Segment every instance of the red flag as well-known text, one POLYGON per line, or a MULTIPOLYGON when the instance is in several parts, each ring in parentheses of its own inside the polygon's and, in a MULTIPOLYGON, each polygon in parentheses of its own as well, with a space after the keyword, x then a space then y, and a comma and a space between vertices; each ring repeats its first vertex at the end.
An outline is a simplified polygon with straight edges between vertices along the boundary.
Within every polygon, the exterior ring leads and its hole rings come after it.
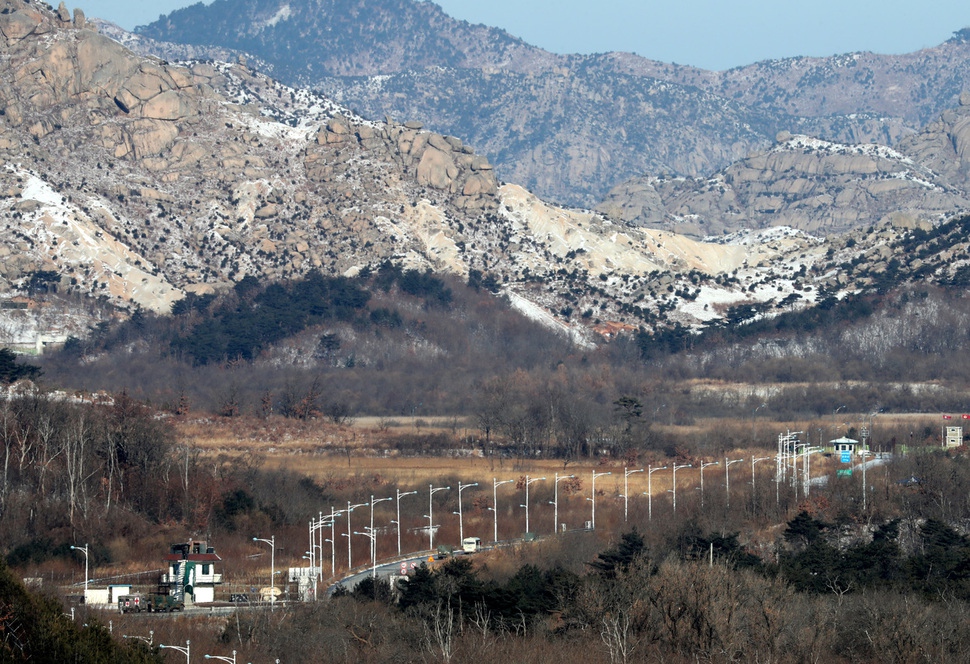
POLYGON ((948 420, 952 419, 952 416, 950 415, 943 415, 943 419, 948 420))

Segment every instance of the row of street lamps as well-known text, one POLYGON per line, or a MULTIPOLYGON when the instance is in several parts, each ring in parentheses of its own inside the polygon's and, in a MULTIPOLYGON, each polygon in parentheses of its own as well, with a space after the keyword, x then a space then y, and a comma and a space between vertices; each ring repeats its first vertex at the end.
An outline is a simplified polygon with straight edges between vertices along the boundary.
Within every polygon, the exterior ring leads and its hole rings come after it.
MULTIPOLYGON (((352 535, 364 536, 370 540, 372 574, 376 577, 377 532, 374 525, 374 509, 377 504, 396 499, 396 520, 390 521, 396 525, 398 556, 401 552, 401 537, 400 501, 404 497, 417 494, 417 491, 402 492, 398 489, 395 497, 377 498, 372 494, 369 502, 354 504, 348 501, 346 509, 336 510, 332 507, 329 516, 320 512, 318 518, 309 522, 310 547, 307 554, 315 581, 322 577, 322 552, 324 543, 331 543, 331 576, 336 575, 336 560, 334 532, 336 518, 345 512, 347 517, 347 531, 340 534, 348 539, 348 570, 353 568, 352 535), (356 508, 370 506, 370 524, 362 531, 353 531, 351 521, 351 514, 356 508), (330 528, 330 538, 323 539, 323 528, 330 528)), ((624 522, 628 521, 629 491, 629 477, 633 474, 646 472, 649 490, 644 492, 648 499, 648 520, 652 521, 652 475, 669 467, 650 467, 635 469, 624 468, 624 522)), ((429 549, 434 550, 434 536, 436 528, 433 516, 433 497, 435 493, 450 490, 450 486, 436 487, 429 483, 429 509, 424 518, 428 519, 429 549)), ((275 609, 275 535, 268 539, 253 537, 253 541, 269 544, 271 550, 270 603, 275 609)), ((525 511, 525 532, 530 533, 530 485, 548 478, 524 476, 525 503, 520 505, 525 511)), ((493 478, 493 505, 487 509, 493 512, 493 541, 498 541, 497 487, 516 481, 493 478)), ((613 472, 591 472, 591 514, 590 529, 596 530, 596 480, 613 472)), ((575 479, 575 475, 560 475, 556 473, 554 480, 554 501, 549 501, 554 507, 554 532, 558 531, 559 482, 575 479)), ((478 482, 466 484, 458 482, 458 509, 460 540, 464 541, 462 493, 466 489, 479 486, 478 482)), ((672 467, 672 509, 677 512, 677 471, 694 465, 674 463, 672 467)), ((724 458, 725 486, 728 504, 730 500, 730 466, 745 460, 724 458)), ((85 557, 85 595, 86 599, 89 577, 89 545, 73 546, 70 549, 81 551, 85 557)), ((752 499, 755 500, 755 464, 773 458, 767 456, 751 458, 752 499)), ((721 462, 701 462, 700 467, 701 504, 704 505, 704 469, 721 462)))
MULTIPOLYGON (((372 567, 376 576, 377 532, 374 525, 374 508, 378 503, 395 500, 397 518, 389 522, 396 526, 398 556, 402 553, 400 505, 402 498, 419 493, 415 491, 402 492, 397 488, 395 496, 380 498, 371 495, 369 502, 353 504, 349 500, 345 509, 336 510, 332 507, 329 515, 321 513, 309 523, 310 548, 307 553, 311 568, 318 577, 322 577, 323 543, 331 544, 331 577, 336 573, 334 528, 338 516, 346 513, 347 529, 340 535, 347 538, 348 568, 353 568, 352 535, 369 537, 372 567), (351 514, 355 509, 370 506, 370 524, 360 532, 352 529, 351 514), (323 538, 323 529, 330 529, 330 538, 323 538)), ((652 521, 652 475, 659 471, 672 469, 672 507, 677 512, 677 471, 695 466, 675 463, 669 467, 624 468, 624 490, 621 496, 624 501, 624 522, 629 519, 629 477, 634 474, 646 473, 648 489, 644 494, 648 499, 648 519, 652 521)), ((423 516, 428 522, 429 549, 433 549, 436 529, 433 512, 433 497, 435 493, 451 490, 451 486, 436 486, 429 484, 428 513, 423 516)), ((546 481, 548 477, 533 477, 526 475, 522 484, 525 492, 525 502, 519 505, 525 510, 525 532, 531 532, 530 488, 535 482, 546 481)), ((596 483, 599 478, 612 475, 611 471, 599 472, 591 471, 591 497, 587 498, 591 505, 590 529, 596 529, 596 483)), ((556 473, 554 477, 554 500, 548 502, 554 506, 554 531, 559 529, 559 485, 562 481, 575 479, 576 475, 560 475, 556 473)), ((493 502, 487 509, 493 513, 493 541, 498 541, 497 487, 517 481, 493 479, 493 502)), ((477 482, 465 484, 458 482, 458 511, 454 512, 459 518, 459 539, 464 540, 462 493, 467 489, 479 486, 477 482)), ((730 501, 730 466, 745 460, 726 458, 724 462, 725 474, 725 488, 730 501)), ((722 462, 702 462, 699 466, 701 478, 701 501, 704 505, 704 470, 722 462)), ((754 468, 756 463, 772 457, 752 458, 752 486, 754 486, 754 468)))
MULTIPOLYGON (((178 651, 186 656, 186 664, 190 664, 191 661, 190 656, 190 640, 186 640, 185 647, 165 644, 159 644, 159 649, 172 649, 178 651)), ((207 660, 218 660, 232 664, 236 664, 236 659, 237 651, 233 649, 231 657, 206 654, 202 657, 207 660)), ((130 638, 139 639, 147 642, 151 647, 151 636, 154 632, 150 631, 150 638, 135 636, 128 636, 126 634, 123 638, 130 638)), ((279 664, 280 660, 276 659, 274 664, 279 664)))

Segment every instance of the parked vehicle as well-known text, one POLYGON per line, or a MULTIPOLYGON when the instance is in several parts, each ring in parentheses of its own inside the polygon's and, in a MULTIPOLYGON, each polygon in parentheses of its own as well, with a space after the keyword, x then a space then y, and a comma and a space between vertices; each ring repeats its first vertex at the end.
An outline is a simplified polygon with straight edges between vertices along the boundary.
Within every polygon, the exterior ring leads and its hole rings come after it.
POLYGON ((184 602, 176 595, 161 595, 130 594, 120 596, 118 600, 119 613, 162 612, 184 611, 184 602))

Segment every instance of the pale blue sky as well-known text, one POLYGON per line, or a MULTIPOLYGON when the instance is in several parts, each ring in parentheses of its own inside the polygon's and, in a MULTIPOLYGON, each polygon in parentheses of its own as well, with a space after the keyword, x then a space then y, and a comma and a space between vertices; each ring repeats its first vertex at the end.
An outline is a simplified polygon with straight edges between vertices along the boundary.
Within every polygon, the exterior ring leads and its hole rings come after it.
MULTIPOLYGON (((560 53, 591 53, 615 50, 635 52, 651 59, 720 70, 765 59, 804 55, 823 56, 855 51, 906 53, 942 43, 958 30, 970 26, 970 4, 964 0, 814 0, 807 2, 751 0, 502 0, 439 0, 438 4, 452 17, 502 28, 532 44, 560 53)), ((80 6, 87 15, 108 19, 128 29, 154 21, 159 15, 193 3, 185 0, 82 0, 76 4, 68 2, 69 8, 80 6)))

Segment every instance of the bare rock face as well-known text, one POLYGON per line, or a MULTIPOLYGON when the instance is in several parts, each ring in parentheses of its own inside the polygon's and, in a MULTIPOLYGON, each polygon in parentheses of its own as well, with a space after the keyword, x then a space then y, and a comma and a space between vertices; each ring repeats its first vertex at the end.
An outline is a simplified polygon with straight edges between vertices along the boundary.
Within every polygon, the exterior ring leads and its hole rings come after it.
POLYGON ((305 163, 310 179, 328 183, 342 176, 347 170, 345 163, 352 158, 345 150, 349 149, 396 160, 414 177, 417 184, 449 194, 461 194, 454 204, 461 208, 494 208, 497 185, 491 167, 486 158, 474 155, 473 151, 459 139, 421 131, 422 123, 411 121, 399 125, 390 120, 382 125, 360 124, 356 126, 346 118, 333 118, 315 135, 314 146, 331 149, 332 155, 310 146, 307 151, 305 163))
POLYGON ((970 202, 970 107, 963 106, 947 111, 924 131, 901 142, 898 149, 871 144, 851 145, 834 143, 781 131, 774 147, 741 160, 709 178, 638 178, 615 188, 596 209, 611 218, 651 228, 661 228, 698 237, 717 235, 747 228, 789 226, 820 235, 840 234, 866 223, 891 222, 894 215, 902 214, 914 219, 939 220, 970 202))
POLYGON ((629 181, 613 189, 608 196, 596 209, 601 212, 609 218, 645 226, 651 226, 662 222, 665 214, 663 201, 651 183, 643 178, 629 181))
POLYGON ((438 189, 449 189, 459 171, 450 156, 450 151, 446 152, 433 146, 424 149, 417 167, 417 183, 428 185, 438 189))
MULTIPOLYGON (((31 34, 43 24, 43 17, 39 12, 28 7, 19 7, 0 15, 0 31, 6 38, 9 45, 21 40, 31 34)), ((9 4, 6 9, 11 10, 9 4)))

